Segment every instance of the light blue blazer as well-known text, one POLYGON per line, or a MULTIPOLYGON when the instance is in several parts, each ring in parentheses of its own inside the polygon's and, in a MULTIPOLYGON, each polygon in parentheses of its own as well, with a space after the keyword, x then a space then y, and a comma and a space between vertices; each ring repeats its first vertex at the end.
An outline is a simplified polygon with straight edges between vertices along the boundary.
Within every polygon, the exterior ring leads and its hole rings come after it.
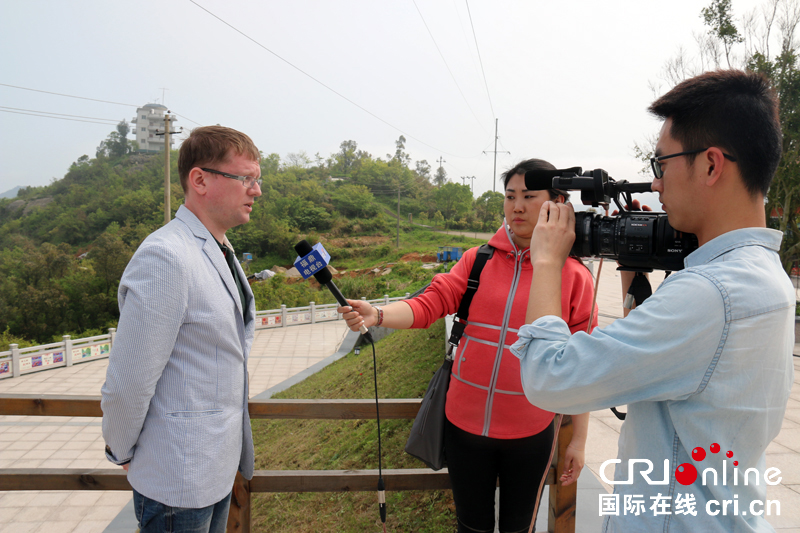
MULTIPOLYGON (((130 461, 128 480, 139 493, 172 507, 201 508, 218 502, 231 491, 237 468, 248 480, 253 476, 254 454, 248 407, 247 358, 253 342, 255 307, 249 284, 242 284, 250 307, 248 323, 244 323, 241 302, 232 274, 213 236, 191 211, 182 205, 172 221, 146 238, 125 269, 118 291, 120 315, 118 331, 110 355, 106 381, 102 388, 103 432, 109 460, 119 465, 130 461)), ((246 279, 238 263, 241 280, 246 279)))

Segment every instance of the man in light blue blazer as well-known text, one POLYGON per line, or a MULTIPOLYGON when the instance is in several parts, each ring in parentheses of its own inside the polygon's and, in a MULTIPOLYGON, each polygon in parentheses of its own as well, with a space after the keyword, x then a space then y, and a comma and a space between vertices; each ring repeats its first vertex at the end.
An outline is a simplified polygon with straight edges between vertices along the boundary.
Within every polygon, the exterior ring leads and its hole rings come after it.
POLYGON ((202 531, 221 532, 225 530, 233 483, 238 469, 247 480, 253 476, 254 454, 248 407, 247 358, 253 341, 255 308, 252 292, 224 234, 230 228, 248 222, 255 199, 261 195, 259 153, 249 136, 228 128, 214 126, 195 129, 180 148, 179 172, 186 199, 173 220, 146 238, 125 269, 119 288, 120 321, 102 392, 103 430, 108 460, 125 468, 134 491, 135 510, 141 531, 202 531))

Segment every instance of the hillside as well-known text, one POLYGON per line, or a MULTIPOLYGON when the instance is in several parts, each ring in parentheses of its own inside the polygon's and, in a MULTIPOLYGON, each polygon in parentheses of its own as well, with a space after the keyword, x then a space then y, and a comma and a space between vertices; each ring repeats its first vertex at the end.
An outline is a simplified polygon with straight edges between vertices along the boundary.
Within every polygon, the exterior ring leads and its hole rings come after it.
MULTIPOLYGON (((77 159, 63 178, 46 186, 21 189, 16 197, 0 200, 0 343, 46 343, 65 335, 94 335, 116 325, 118 315, 116 295, 120 277, 132 254, 145 237, 163 224, 163 154, 113 154, 104 142, 93 159, 85 155, 77 159)), ((275 153, 261 158, 262 194, 252 209, 251 222, 227 232, 237 253, 250 252, 255 259, 247 266, 253 273, 277 265, 289 267, 295 256, 293 245, 301 239, 323 242, 340 270, 369 269, 399 261, 406 254, 432 255, 440 245, 467 245, 470 240, 436 234, 408 223, 409 214, 415 222, 435 221, 442 226, 494 230, 500 219, 502 195, 473 200, 466 186, 448 183, 436 188, 428 177, 408 168, 410 160, 399 141, 398 154, 384 160, 358 150, 355 141, 345 141, 338 153, 311 161, 291 153, 287 164, 275 153), (401 189, 399 235, 400 249, 397 245, 398 222, 384 213, 382 206, 397 205, 396 188, 401 189), (384 193, 393 189, 391 198, 384 193)), ((350 275, 343 283, 354 296, 376 297, 386 293, 401 294, 427 282, 433 273, 413 265, 382 276, 350 275)), ((258 308, 307 304, 310 299, 321 303, 329 300, 327 293, 319 294, 313 284, 288 283, 278 276, 256 291, 258 308)), ((177 152, 171 152, 171 208, 173 215, 184 199, 177 172, 177 152)))

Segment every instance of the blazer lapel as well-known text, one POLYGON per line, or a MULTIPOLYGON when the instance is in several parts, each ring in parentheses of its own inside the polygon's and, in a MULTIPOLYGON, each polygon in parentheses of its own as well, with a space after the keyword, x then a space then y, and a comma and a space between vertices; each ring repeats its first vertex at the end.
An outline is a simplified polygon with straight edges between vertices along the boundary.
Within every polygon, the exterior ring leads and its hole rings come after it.
POLYGON ((208 230, 196 216, 187 208, 182 204, 176 213, 176 217, 186 223, 195 236, 205 240, 203 250, 210 260, 219 274, 225 286, 233 299, 240 314, 243 318, 243 312, 241 300, 234 280, 230 269, 215 239, 208 230))

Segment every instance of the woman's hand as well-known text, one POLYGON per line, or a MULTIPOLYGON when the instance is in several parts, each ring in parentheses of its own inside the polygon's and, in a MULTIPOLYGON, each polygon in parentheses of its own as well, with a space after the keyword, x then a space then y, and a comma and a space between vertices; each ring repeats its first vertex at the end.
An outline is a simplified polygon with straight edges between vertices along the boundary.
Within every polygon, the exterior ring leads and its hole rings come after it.
POLYGON ((576 482, 585 463, 585 451, 573 447, 571 443, 567 448, 565 455, 565 463, 564 470, 560 479, 562 486, 566 486, 576 482))
POLYGON ((369 329, 377 323, 377 314, 373 306, 366 301, 360 300, 351 300, 347 299, 349 306, 341 306, 337 308, 337 312, 341 314, 347 325, 353 331, 358 332, 362 324, 369 329))

